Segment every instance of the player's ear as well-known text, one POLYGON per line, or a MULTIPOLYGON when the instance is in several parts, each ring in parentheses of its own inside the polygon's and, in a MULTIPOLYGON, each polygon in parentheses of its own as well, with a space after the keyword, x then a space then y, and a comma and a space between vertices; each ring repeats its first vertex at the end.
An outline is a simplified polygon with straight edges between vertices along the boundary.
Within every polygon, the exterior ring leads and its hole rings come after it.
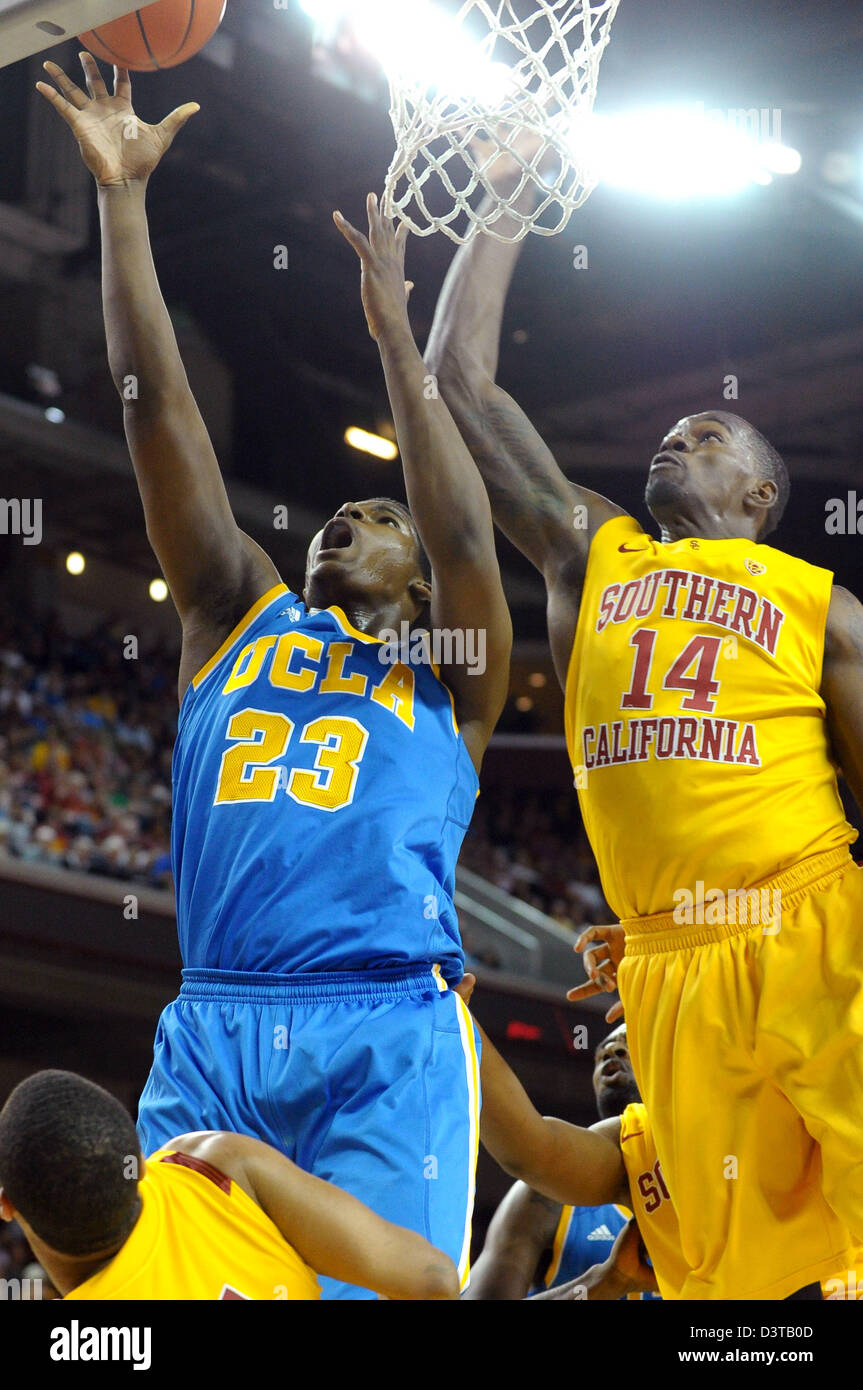
POLYGON ((771 478, 755 478, 752 482, 747 494, 747 499, 751 501, 753 505, 768 510, 774 505, 778 496, 778 486, 771 478))
POLYGON ((778 489, 776 483, 770 478, 754 478, 746 494, 745 501, 747 508, 761 517, 761 524, 759 531, 763 529, 767 522, 767 516, 778 498, 778 489))
POLYGON ((411 581, 408 587, 410 595, 420 611, 431 603, 431 582, 423 577, 419 576, 411 581))

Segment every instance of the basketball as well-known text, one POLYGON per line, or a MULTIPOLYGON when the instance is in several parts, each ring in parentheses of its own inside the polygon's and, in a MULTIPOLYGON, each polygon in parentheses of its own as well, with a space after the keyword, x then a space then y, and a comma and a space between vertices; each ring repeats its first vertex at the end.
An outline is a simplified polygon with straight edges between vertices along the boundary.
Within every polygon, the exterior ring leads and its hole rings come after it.
POLYGON ((178 65, 188 60, 200 51, 216 31, 223 17, 226 0, 158 0, 112 22, 82 33, 79 40, 95 57, 108 63, 135 71, 153 71, 178 65))

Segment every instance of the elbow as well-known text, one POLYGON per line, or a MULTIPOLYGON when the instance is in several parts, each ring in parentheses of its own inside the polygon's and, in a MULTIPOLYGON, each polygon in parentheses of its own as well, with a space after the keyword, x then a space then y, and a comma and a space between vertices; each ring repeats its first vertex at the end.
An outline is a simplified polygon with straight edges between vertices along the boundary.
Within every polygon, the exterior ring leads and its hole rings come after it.
POLYGON ((423 1290, 420 1296, 423 1300, 430 1301, 457 1300, 460 1295, 460 1282, 455 1263, 441 1253, 437 1262, 431 1265, 424 1271, 423 1290))

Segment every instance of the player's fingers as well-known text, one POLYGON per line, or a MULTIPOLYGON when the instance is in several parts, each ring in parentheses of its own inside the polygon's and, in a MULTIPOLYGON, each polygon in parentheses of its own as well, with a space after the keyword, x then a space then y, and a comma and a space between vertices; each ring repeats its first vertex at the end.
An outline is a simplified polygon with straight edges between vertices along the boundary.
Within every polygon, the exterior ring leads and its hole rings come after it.
POLYGON ((407 241, 410 233, 410 229, 407 223, 401 222, 395 233, 395 249, 400 258, 400 263, 404 265, 407 241))
POLYGON ((576 1002, 582 999, 589 998, 603 991, 601 986, 592 982, 587 982, 567 991, 566 998, 571 1002, 576 1002))
POLYGON ((573 949, 577 952, 581 952, 589 942, 594 940, 607 941, 607 928, 600 926, 592 926, 582 931, 575 942, 573 949))
POLYGON ((622 1002, 619 999, 607 1012, 604 1020, 608 1023, 612 1023, 624 1017, 624 1010, 622 1002))
POLYGON ((615 968, 607 948, 603 945, 598 947, 590 947, 584 952, 583 963, 585 971, 591 979, 595 979, 599 973, 603 973, 607 976, 614 974, 615 968))
POLYGON ((89 104, 89 98, 65 73, 56 63, 46 60, 43 64, 43 68, 56 84, 66 101, 77 110, 82 110, 89 104))
POLYGON ((167 148, 172 143, 179 131, 191 117, 201 109, 197 103, 192 102, 184 104, 174 110, 159 123, 157 129, 165 139, 167 148))
POLYGON ((369 229, 369 244, 374 251, 378 248, 381 229, 381 219, 378 206, 377 194, 373 192, 368 194, 366 203, 369 229))
POLYGON ((131 103, 131 83, 129 71, 127 69, 115 66, 114 69, 114 95, 131 103))
POLYGON ((86 51, 81 51, 79 57, 84 73, 88 92, 93 99, 100 99, 108 96, 106 85, 93 55, 86 51))
POLYGON ((61 116, 69 125, 73 125, 77 113, 75 108, 68 102, 64 96, 48 83, 40 81, 35 84, 37 91, 51 103, 61 116))
POLYGON ((334 211, 333 216, 334 222, 345 238, 355 249, 362 259, 370 253, 370 246, 367 238, 347 221, 339 211, 334 211))

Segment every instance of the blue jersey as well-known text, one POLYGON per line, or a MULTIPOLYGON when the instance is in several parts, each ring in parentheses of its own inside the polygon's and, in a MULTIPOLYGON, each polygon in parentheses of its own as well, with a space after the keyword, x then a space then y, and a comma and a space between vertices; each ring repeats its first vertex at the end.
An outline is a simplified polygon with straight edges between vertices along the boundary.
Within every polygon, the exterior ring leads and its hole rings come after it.
MULTIPOLYGON (((555 1234, 550 1263, 541 1284, 536 1284, 529 1292, 533 1294, 552 1288, 558 1288, 577 1278, 593 1265, 604 1262, 610 1254, 617 1236, 633 1214, 623 1206, 614 1203, 594 1207, 578 1207, 566 1206, 562 1208, 555 1234)), ((625 1296, 631 1299, 659 1300, 659 1294, 647 1292, 625 1296)))
POLYGON ((340 608, 309 609, 286 586, 280 584, 262 597, 191 683, 182 700, 173 765, 174 795, 172 850, 180 944, 185 967, 275 973, 350 971, 439 964, 445 980, 459 981, 464 960, 453 901, 455 865, 478 791, 478 777, 456 723, 451 694, 428 664, 385 662, 386 644, 353 628, 340 608))

